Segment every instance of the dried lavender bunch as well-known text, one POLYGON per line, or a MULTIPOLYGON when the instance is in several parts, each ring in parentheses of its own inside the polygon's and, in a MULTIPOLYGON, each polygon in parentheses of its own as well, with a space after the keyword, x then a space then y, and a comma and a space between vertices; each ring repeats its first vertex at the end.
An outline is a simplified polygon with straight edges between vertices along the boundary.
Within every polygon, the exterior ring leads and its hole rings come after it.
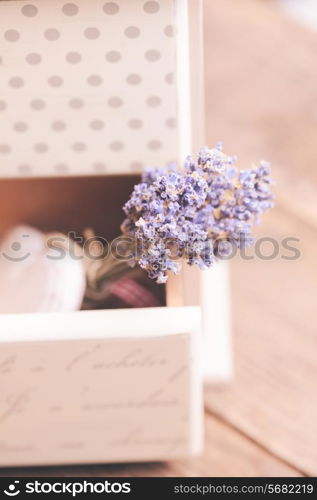
POLYGON ((179 171, 175 166, 146 170, 142 177, 141 183, 135 186, 130 198, 124 207, 126 218, 121 227, 123 234, 133 238, 135 242, 134 251, 134 260, 148 273, 149 277, 160 283, 167 282, 169 270, 177 274, 180 270, 182 258, 190 265, 197 265, 202 269, 212 266, 216 259, 222 257, 221 244, 226 242, 239 248, 253 243, 252 228, 259 220, 259 215, 273 206, 269 165, 262 161, 258 167, 247 170, 240 171, 234 166, 236 158, 225 155, 222 151, 222 146, 220 142, 214 149, 203 148, 195 157, 189 156, 186 160, 183 171, 179 171))

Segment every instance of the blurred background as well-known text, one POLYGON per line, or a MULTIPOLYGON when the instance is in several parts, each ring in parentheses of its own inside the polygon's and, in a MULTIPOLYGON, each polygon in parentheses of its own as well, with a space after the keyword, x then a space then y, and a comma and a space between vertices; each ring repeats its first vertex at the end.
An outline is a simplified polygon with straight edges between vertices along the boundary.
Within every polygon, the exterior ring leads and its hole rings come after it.
MULTIPOLYGON (((215 466, 208 469, 212 475, 317 475, 317 330, 315 322, 317 295, 317 267, 316 260, 317 230, 317 67, 316 62, 317 40, 317 2, 312 0, 224 0, 220 2, 205 0, 205 52, 207 131, 208 145, 222 139, 225 152, 238 155, 239 166, 247 168, 262 158, 270 161, 276 182, 277 207, 264 217, 257 231, 258 237, 270 237, 281 243, 285 237, 299 238, 295 245, 300 251, 300 259, 284 260, 282 250, 275 259, 234 260, 232 268, 235 369, 235 378, 227 387, 207 388, 207 409, 216 421, 210 423, 208 432, 219 436, 211 452, 215 466)), ((263 245, 263 253, 272 254, 272 246, 263 245)))
MULTIPOLYGON (((247 168, 262 159, 270 160, 276 184, 276 208, 264 217, 257 231, 257 237, 274 238, 278 245, 278 255, 271 259, 272 245, 269 241, 261 249, 267 258, 248 260, 236 259, 231 263, 235 374, 227 385, 206 387, 206 447, 203 456, 168 464, 123 465, 46 469, 45 475, 97 475, 242 476, 317 476, 317 330, 315 322, 317 301, 317 142, 317 0, 204 0, 207 142, 211 147, 219 140, 223 141, 225 154, 238 154, 238 166, 247 168), (286 238, 297 238, 295 245, 301 256, 294 260, 286 259, 291 253, 282 248, 286 238)), ((22 471, 26 475, 34 475, 34 468, 22 471)))

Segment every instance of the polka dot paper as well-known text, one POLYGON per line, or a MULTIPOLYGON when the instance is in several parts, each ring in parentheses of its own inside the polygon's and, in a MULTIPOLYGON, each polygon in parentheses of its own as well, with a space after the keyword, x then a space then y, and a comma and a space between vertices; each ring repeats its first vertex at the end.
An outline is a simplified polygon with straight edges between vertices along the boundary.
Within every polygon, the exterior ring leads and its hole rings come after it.
POLYGON ((145 165, 154 166, 178 159, 177 101, 175 79, 176 43, 174 33, 174 0, 151 1, 141 0, 76 0, 69 2, 60 0, 10 1, 1 0, 0 8, 0 177, 28 176, 77 175, 139 172, 145 165))

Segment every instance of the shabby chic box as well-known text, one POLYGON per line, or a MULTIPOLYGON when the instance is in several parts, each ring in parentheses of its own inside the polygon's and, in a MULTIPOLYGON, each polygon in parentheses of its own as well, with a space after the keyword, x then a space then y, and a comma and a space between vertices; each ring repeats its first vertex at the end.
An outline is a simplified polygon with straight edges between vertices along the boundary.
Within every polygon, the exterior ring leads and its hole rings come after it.
MULTIPOLYGON (((114 237, 122 217, 121 208, 144 165, 155 166, 182 160, 203 144, 202 45, 201 2, 197 0, 118 0, 114 1, 98 0, 0 0, 1 76, 0 113, 1 132, 0 232, 18 223, 27 223, 44 230, 81 230, 89 223, 108 237, 114 237)), ((168 460, 200 452, 203 440, 202 380, 226 380, 231 370, 227 267, 219 266, 204 274, 190 268, 168 282, 165 307, 0 316, 0 466, 73 463, 168 460)))

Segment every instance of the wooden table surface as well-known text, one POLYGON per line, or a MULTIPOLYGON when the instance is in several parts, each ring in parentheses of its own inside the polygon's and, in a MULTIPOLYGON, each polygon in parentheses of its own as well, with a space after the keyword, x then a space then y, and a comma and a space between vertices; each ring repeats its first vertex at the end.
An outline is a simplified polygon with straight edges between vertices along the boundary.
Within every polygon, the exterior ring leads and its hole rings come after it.
MULTIPOLYGON (((273 161, 275 174, 279 178, 277 208, 264 218, 257 235, 276 239, 279 245, 279 256, 273 259, 235 260, 232 265, 235 371, 234 379, 226 386, 206 387, 206 444, 203 456, 164 464, 108 465, 1 470, 0 475, 57 476, 317 476, 317 330, 315 321, 317 294, 317 209, 314 213, 317 186, 316 151, 313 142, 317 127, 317 69, 316 60, 317 34, 295 24, 276 11, 272 1, 250 0, 223 0, 219 2, 205 0, 207 120, 209 145, 222 138, 230 153, 237 153, 246 166, 264 156, 273 161), (297 238, 301 256, 296 260, 284 259, 291 254, 283 248, 283 240, 288 237, 297 238)), ((269 244, 263 246, 263 251, 272 252, 269 244)))

